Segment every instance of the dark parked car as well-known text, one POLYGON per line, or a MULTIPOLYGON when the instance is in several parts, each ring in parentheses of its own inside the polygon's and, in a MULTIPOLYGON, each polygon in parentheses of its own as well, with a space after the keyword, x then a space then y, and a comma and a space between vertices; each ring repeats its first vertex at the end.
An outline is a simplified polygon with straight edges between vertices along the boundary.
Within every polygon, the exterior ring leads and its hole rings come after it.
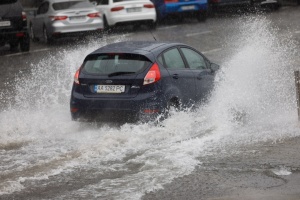
POLYGON ((220 9, 224 9, 238 10, 238 8, 248 8, 246 9, 253 8, 261 8, 265 9, 266 8, 270 9, 275 10, 279 9, 281 7, 281 3, 280 0, 210 0, 209 3, 209 7, 214 11, 220 9))
POLYGON ((26 14, 23 10, 22 6, 18 0, 1 0, 0 3, 0 46, 4 46, 5 44, 9 44, 11 49, 12 50, 16 50, 20 44, 20 49, 23 51, 29 51, 30 49, 30 39, 27 27, 27 21, 26 14))
POLYGON ((162 116, 167 116, 170 107, 181 108, 191 105, 205 99, 213 86, 214 78, 215 73, 219 66, 211 62, 202 54, 193 48, 185 44, 149 41, 131 41, 115 43, 105 46, 87 55, 80 69, 75 73, 74 82, 71 94, 70 108, 71 114, 73 120, 84 119, 95 119, 98 117, 109 120, 120 117, 127 120, 131 119, 136 120, 150 120, 162 116))

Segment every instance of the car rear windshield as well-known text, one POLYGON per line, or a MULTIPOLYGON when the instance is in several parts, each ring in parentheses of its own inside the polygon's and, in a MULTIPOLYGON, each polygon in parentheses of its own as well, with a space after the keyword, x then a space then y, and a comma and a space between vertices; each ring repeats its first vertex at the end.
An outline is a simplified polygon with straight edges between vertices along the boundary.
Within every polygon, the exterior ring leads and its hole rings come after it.
POLYGON ((122 73, 127 74, 133 74, 138 73, 142 71, 147 67, 149 66, 151 62, 144 56, 136 54, 128 54, 113 53, 109 54, 102 54, 89 56, 85 61, 81 72, 85 73, 99 75, 106 75, 122 73))
POLYGON ((70 9, 87 8, 92 7, 94 6, 90 3, 86 1, 67 1, 69 2, 64 2, 54 3, 53 5, 53 9, 56 10, 63 10, 70 9))
POLYGON ((8 4, 12 4, 17 2, 19 0, 0 0, 0 5, 8 4))

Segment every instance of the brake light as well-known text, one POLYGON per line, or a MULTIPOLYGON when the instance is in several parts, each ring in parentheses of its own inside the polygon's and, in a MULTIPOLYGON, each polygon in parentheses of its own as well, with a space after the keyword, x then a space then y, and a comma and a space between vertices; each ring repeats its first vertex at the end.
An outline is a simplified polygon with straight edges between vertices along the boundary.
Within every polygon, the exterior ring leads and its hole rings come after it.
POLYGON ((79 69, 75 72, 74 79, 74 83, 76 84, 80 84, 79 79, 80 69, 79 69))
POLYGON ((144 7, 147 8, 154 8, 154 5, 152 4, 144 4, 144 7))
POLYGON ((22 12, 22 17, 23 21, 26 21, 27 19, 26 13, 24 12, 22 12))
POLYGON ((49 18, 53 21, 58 21, 65 20, 69 17, 65 16, 49 16, 49 18))
POLYGON ((15 36, 20 37, 24 37, 24 33, 22 32, 20 32, 15 34, 17 35, 15 36))
POLYGON ((164 0, 165 3, 177 3, 179 1, 177 0, 164 0))
POLYGON ((161 78, 160 70, 159 69, 159 65, 158 67, 157 63, 154 63, 146 75, 144 79, 144 81, 143 85, 146 85, 154 83, 160 80, 161 78))
POLYGON ((111 8, 111 12, 119 11, 124 9, 124 7, 122 6, 118 7, 111 8))
POLYGON ((87 16, 91 18, 95 18, 100 17, 100 14, 98 13, 91 13, 87 15, 87 16))

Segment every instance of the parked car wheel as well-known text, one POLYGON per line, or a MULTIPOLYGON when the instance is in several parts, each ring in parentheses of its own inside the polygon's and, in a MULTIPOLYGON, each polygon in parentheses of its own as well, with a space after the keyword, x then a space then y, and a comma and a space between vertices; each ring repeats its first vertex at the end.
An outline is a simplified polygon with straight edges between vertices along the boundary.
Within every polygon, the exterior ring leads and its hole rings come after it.
POLYGON ((206 21, 207 17, 207 12, 201 12, 197 13, 196 17, 199 22, 203 22, 206 21))
POLYGON ((155 30, 157 26, 157 22, 153 22, 149 24, 149 28, 152 30, 155 30))
POLYGON ((103 17, 103 28, 104 30, 108 30, 109 29, 109 25, 107 21, 105 14, 103 17))
POLYGON ((45 43, 50 44, 54 41, 53 40, 49 35, 46 27, 44 27, 43 30, 43 35, 45 43))
POLYGON ((18 49, 18 45, 19 45, 18 41, 11 41, 10 44, 10 50, 12 51, 16 51, 18 49))
POLYGON ((30 39, 34 42, 38 41, 38 39, 34 34, 32 25, 30 25, 30 39))
POLYGON ((30 49, 30 39, 29 34, 25 34, 25 36, 21 39, 20 40, 20 47, 21 51, 26 52, 28 52, 30 49))

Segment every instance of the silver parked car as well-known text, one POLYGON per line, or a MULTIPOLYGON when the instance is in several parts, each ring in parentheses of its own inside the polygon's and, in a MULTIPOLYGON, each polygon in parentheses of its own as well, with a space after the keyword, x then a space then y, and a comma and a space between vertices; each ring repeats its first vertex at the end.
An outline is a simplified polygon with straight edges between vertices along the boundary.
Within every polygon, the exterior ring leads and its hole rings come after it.
POLYGON ((46 43, 50 42, 55 38, 66 36, 74 36, 90 33, 101 33, 103 28, 103 23, 101 15, 97 9, 87 0, 45 0, 38 8, 34 13, 29 23, 30 33, 32 40, 43 38, 46 43))

